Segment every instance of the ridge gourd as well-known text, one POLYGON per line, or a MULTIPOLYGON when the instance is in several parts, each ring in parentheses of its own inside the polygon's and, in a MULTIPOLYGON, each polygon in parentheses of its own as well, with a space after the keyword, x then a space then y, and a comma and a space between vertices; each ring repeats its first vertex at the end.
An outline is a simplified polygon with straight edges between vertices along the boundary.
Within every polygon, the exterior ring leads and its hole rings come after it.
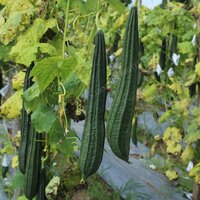
POLYGON ((86 119, 84 127, 82 140, 80 154, 80 167, 82 174, 82 179, 84 180, 91 175, 95 173, 98 169, 102 160, 103 152, 104 148, 105 134, 105 129, 104 116, 105 112, 106 90, 106 51, 104 35, 101 30, 96 33, 95 40, 95 47, 92 67, 90 83, 89 91, 89 95, 87 108, 86 115, 86 119))
POLYGON ((132 120, 136 101, 136 96, 138 76, 138 70, 139 48, 139 42, 138 19, 138 14, 137 7, 133 7, 130 12, 126 28, 123 48, 122 67, 122 75, 112 104, 108 121, 107 130, 107 136, 108 142, 114 154, 121 159, 129 163, 129 156, 131 133, 132 120))
MULTIPOLYGON (((28 149, 28 145, 29 133, 30 123, 31 119, 30 114, 27 113, 24 107, 24 102, 22 107, 21 114, 21 136, 19 148, 19 154, 18 152, 19 158, 19 169, 23 174, 25 173, 26 163, 27 153, 28 149)), ((23 91, 25 92, 33 83, 32 78, 30 78, 30 73, 34 65, 33 62, 29 68, 27 68, 25 77, 24 82, 24 86, 23 91)))

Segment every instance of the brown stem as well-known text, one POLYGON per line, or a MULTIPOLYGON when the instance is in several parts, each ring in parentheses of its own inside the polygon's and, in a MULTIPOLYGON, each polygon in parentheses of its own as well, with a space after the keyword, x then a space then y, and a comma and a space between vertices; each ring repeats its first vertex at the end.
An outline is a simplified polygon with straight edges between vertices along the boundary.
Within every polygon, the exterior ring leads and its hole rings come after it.
POLYGON ((195 184, 193 190, 193 200, 200 200, 200 185, 199 184, 195 184))

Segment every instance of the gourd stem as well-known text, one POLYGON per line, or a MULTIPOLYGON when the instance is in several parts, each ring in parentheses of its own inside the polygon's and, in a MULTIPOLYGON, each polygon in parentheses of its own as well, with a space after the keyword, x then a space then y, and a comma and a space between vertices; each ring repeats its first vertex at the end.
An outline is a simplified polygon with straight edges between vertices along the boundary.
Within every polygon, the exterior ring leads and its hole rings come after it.
POLYGON ((135 0, 134 8, 135 7, 139 6, 138 5, 138 1, 140 0, 135 0))
POLYGON ((68 0, 67 5, 66 11, 65 14, 66 15, 65 20, 65 25, 64 30, 63 41, 62 52, 62 56, 64 60, 65 54, 65 47, 66 37, 68 24, 69 8, 70 0, 68 0))

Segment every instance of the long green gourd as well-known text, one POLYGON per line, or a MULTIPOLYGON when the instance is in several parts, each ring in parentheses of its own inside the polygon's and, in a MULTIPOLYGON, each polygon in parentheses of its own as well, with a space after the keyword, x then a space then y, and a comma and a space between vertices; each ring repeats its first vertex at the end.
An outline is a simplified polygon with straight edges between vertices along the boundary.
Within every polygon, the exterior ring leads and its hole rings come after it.
POLYGON ((139 42, 138 19, 138 14, 137 7, 133 7, 130 12, 126 28, 123 50, 122 69, 122 73, 118 88, 114 98, 112 104, 108 121, 107 130, 107 138, 110 146, 114 154, 118 157, 128 162, 129 162, 129 156, 131 133, 132 119, 133 117, 136 100, 137 85, 138 77, 138 70, 139 48, 139 42))
POLYGON ((135 117, 135 119, 132 129, 132 141, 135 146, 137 146, 137 141, 138 143, 137 138, 137 117, 135 117))
POLYGON ((96 33, 95 40, 95 47, 93 61, 91 76, 89 91, 88 106, 87 104, 86 119, 83 134, 80 153, 80 167, 82 174, 82 179, 84 180, 91 175, 95 173, 98 169, 102 160, 103 152, 104 148, 105 134, 105 129, 104 116, 105 112, 106 90, 106 51, 104 35, 101 30, 96 33))
MULTIPOLYGON (((196 87, 198 84, 197 83, 193 83, 193 84, 189 86, 189 92, 191 99, 194 95, 195 97, 196 91, 196 87)), ((197 56, 195 56, 193 63, 193 70, 195 70, 195 65, 197 64, 198 60, 197 56)))
POLYGON ((30 125, 30 136, 29 143, 26 166, 25 174, 24 187, 24 192, 26 197, 30 200, 36 195, 38 190, 39 178, 41 167, 41 138, 42 140, 41 134, 37 133, 35 129, 34 129, 32 125, 30 125))
MULTIPOLYGON (((19 154, 18 152, 19 158, 19 169, 23 174, 25 173, 26 163, 27 154, 28 148, 28 146, 29 130, 31 118, 30 120, 30 114, 27 113, 24 107, 24 104, 23 104, 21 112, 21 136, 19 148, 19 154)), ((24 82, 24 86, 23 91, 25 91, 33 84, 32 80, 33 79, 29 77, 30 75, 30 73, 34 65, 33 62, 29 68, 27 68, 25 77, 24 82)))
POLYGON ((46 171, 44 167, 43 167, 40 172, 40 174, 38 188, 36 199, 37 200, 45 200, 47 199, 45 195, 46 179, 46 171))

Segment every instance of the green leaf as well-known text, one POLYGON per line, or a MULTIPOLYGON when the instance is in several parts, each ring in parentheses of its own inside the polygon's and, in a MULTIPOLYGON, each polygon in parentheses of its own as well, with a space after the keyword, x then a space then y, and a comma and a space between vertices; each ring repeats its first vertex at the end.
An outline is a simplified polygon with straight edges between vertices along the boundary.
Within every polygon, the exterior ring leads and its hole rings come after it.
POLYGON ((66 156, 71 156, 75 153, 74 152, 78 150, 78 139, 75 133, 73 132, 68 132, 66 137, 61 141, 57 147, 58 150, 66 156))
POLYGON ((61 126, 60 122, 57 118, 56 120, 53 124, 52 128, 49 134, 49 142, 52 148, 55 149, 56 149, 66 156, 70 156, 74 154, 74 153, 78 148, 78 141, 76 133, 71 131, 66 134, 68 135, 64 135, 64 131, 62 127, 61 126))
POLYGON ((50 55, 56 55, 57 53, 57 51, 55 47, 47 43, 39 43, 38 46, 41 52, 42 53, 46 53, 50 55))
POLYGON ((185 137, 184 139, 186 143, 187 142, 189 144, 196 142, 199 140, 200 140, 199 128, 198 124, 193 122, 194 123, 190 123, 192 124, 188 126, 188 133, 185 137))
POLYGON ((52 45, 44 43, 39 42, 42 37, 47 30, 56 26, 56 20, 54 19, 46 20, 38 18, 37 18, 29 29, 26 30, 26 32, 20 35, 17 40, 17 44, 12 48, 10 54, 16 63, 24 64, 24 65, 28 66, 32 63, 31 62, 36 60, 36 57, 39 50, 43 53, 47 53, 51 55, 55 55, 56 53, 56 49, 52 45))
POLYGON ((31 120, 34 127, 38 132, 43 133, 48 133, 50 131, 53 124, 56 119, 56 115, 53 109, 47 105, 43 103, 40 103, 37 108, 32 114, 31 116, 31 120))
POLYGON ((16 176, 13 176, 11 180, 11 184, 13 187, 14 188, 20 188, 21 189, 24 185, 24 175, 22 173, 18 172, 14 175, 16 176))
POLYGON ((65 88, 66 92, 66 95, 67 97, 72 96, 77 97, 81 95, 85 88, 86 87, 84 83, 80 80, 76 74, 75 72, 73 75, 72 73, 72 77, 71 75, 68 80, 63 84, 65 88))
POLYGON ((40 91, 43 92, 56 77, 58 77, 63 81, 67 80, 68 78, 73 72, 74 71, 77 64, 76 57, 68 57, 64 59, 63 58, 59 56, 55 56, 55 57, 44 58, 44 59, 38 62, 36 62, 35 66, 32 71, 30 76, 34 76, 39 85, 40 91))
POLYGON ((11 50, 12 46, 10 45, 4 46, 6 45, 0 45, 0 60, 4 62, 9 61, 9 54, 11 50))
MULTIPOLYGON (((74 1, 70 1, 70 9, 75 10, 76 10, 76 13, 85 14, 87 14, 97 10, 98 4, 93 0, 88 0, 85 2, 81 0, 72 0, 74 1)), ((60 7, 61 7, 63 11, 66 11, 67 7, 67 0, 58 0, 58 3, 60 7)))
POLYGON ((52 147, 55 147, 56 150, 57 147, 57 143, 58 145, 59 141, 63 140, 64 135, 64 131, 58 118, 57 118, 53 124, 51 129, 49 133, 49 142, 52 147))
POLYGON ((6 5, 6 2, 7 4, 9 0, 0 0, 0 4, 2 5, 6 5))
POLYGON ((39 86, 36 81, 32 86, 25 91, 23 95, 26 101, 31 101, 36 98, 40 96, 40 91, 39 86))
POLYGON ((200 77, 200 62, 195 65, 195 70, 196 74, 200 77))
POLYGON ((87 86, 88 86, 90 81, 91 65, 92 60, 89 58, 90 59, 86 59, 85 52, 85 50, 84 49, 80 49, 80 51, 75 53, 75 54, 77 58, 77 69, 76 67, 77 74, 81 81, 87 86))
POLYGON ((155 84, 151 84, 153 85, 145 85, 147 86, 143 89, 143 93, 145 100, 146 101, 150 103, 151 103, 155 100, 154 99, 157 95, 157 85, 155 84))
POLYGON ((108 2, 108 4, 109 2, 111 6, 120 13, 123 13, 125 11, 125 7, 123 3, 119 0, 107 0, 108 2))
POLYGON ((19 197, 18 196, 17 200, 28 200, 24 195, 19 197))
POLYGON ((186 42, 179 43, 178 46, 180 53, 185 54, 193 52, 192 51, 192 47, 193 49, 191 41, 184 41, 186 42))
POLYGON ((24 106, 26 110, 28 113, 32 112, 36 110, 39 103, 41 103, 41 99, 37 97, 38 98, 34 98, 34 99, 30 101, 26 101, 26 99, 24 99, 24 106))

